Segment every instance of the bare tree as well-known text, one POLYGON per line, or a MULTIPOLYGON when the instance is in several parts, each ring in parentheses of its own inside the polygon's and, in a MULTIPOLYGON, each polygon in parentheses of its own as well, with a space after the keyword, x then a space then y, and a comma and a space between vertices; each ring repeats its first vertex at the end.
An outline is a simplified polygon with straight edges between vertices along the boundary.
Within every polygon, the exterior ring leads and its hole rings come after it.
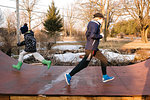
POLYGON ((29 24, 29 29, 31 29, 31 22, 33 19, 33 15, 32 17, 33 13, 32 13, 35 8, 35 6, 38 2, 40 0, 22 0, 22 4, 20 5, 23 9, 27 11, 27 13, 25 12, 23 12, 26 17, 27 15, 29 24))
POLYGON ((107 37, 109 33, 108 33, 109 31, 110 23, 113 22, 117 21, 118 19, 121 15, 119 11, 117 10, 121 8, 120 7, 119 1, 109 0, 90 0, 86 1, 86 2, 82 0, 81 2, 81 0, 77 2, 78 6, 78 10, 79 12, 78 14, 81 19, 84 20, 85 23, 89 22, 93 17, 93 14, 98 12, 103 14, 106 17, 105 22, 104 24, 103 22, 102 29, 102 30, 104 34, 104 41, 107 41, 107 37))
POLYGON ((92 0, 94 1, 90 0, 85 1, 83 0, 78 0, 76 3, 76 8, 78 12, 77 14, 78 18, 80 18, 85 24, 91 20, 92 20, 93 16, 94 13, 97 12, 102 12, 102 11, 100 8, 99 10, 96 3, 95 3, 97 0, 96 1, 92 0))
POLYGON ((67 21, 69 30, 69 34, 71 38, 72 36, 73 33, 72 33, 75 22, 74 16, 74 12, 73 7, 74 9, 73 5, 73 3, 69 9, 67 9, 67 21))
POLYGON ((149 24, 148 22, 149 18, 150 14, 149 16, 150 8, 150 0, 122 0, 123 8, 124 6, 123 11, 124 9, 124 14, 126 14, 130 15, 133 19, 137 20, 140 27, 141 36, 141 40, 146 43, 148 42, 147 36, 148 24, 149 24))
POLYGON ((7 14, 5 15, 6 17, 5 16, 6 20, 6 28, 1 28, 0 31, 0 36, 2 40, 3 44, 2 46, 2 50, 8 54, 10 57, 11 55, 13 44, 16 39, 14 38, 16 38, 16 34, 15 21, 15 17, 11 17, 16 15, 14 14, 16 13, 11 13, 7 11, 7 14))
POLYGON ((105 4, 105 8, 103 8, 103 12, 104 10, 103 14, 105 15, 106 19, 105 18, 105 23, 102 24, 104 24, 103 27, 104 37, 104 41, 107 41, 107 37, 109 34, 109 29, 113 24, 110 23, 116 23, 114 22, 118 21, 118 19, 123 15, 121 14, 123 13, 119 12, 120 6, 121 6, 119 1, 109 0, 107 0, 107 3, 105 4))

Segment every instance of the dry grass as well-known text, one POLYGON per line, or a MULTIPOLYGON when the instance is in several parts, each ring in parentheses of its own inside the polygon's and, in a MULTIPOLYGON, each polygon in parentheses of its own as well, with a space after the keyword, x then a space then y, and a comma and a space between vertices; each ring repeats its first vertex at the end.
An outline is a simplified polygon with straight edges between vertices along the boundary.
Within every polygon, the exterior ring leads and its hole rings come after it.
POLYGON ((99 48, 106 49, 118 49, 122 48, 122 46, 128 43, 130 43, 130 41, 123 41, 113 40, 109 40, 106 42, 100 42, 99 48))
POLYGON ((135 40, 131 42, 124 45, 123 45, 122 49, 123 48, 129 49, 127 48, 132 49, 140 49, 138 48, 145 49, 150 49, 150 42, 146 43, 144 43, 140 40, 135 40))

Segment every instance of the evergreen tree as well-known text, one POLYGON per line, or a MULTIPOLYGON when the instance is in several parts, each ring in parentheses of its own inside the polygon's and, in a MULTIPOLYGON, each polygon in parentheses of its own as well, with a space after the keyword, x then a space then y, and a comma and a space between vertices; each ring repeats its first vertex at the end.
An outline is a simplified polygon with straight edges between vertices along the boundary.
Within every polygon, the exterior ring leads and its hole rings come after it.
POLYGON ((54 36, 55 40, 56 43, 56 38, 59 34, 58 33, 62 31, 62 29, 63 25, 61 16, 59 14, 59 9, 58 11, 56 7, 55 6, 55 5, 53 0, 50 7, 49 5, 49 8, 47 12, 46 19, 43 24, 45 29, 45 32, 50 36, 54 36))

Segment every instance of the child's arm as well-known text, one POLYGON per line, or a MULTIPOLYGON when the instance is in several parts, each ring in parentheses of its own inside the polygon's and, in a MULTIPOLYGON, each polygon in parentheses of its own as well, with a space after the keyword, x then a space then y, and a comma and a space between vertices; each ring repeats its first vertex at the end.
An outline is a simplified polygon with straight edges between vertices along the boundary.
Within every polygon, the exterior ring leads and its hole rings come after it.
POLYGON ((90 29, 91 33, 90 37, 95 40, 98 40, 103 38, 103 36, 97 33, 99 27, 90 26, 92 27, 90 29))
POLYGON ((25 41, 24 41, 17 43, 17 46, 21 46, 25 45, 25 41))

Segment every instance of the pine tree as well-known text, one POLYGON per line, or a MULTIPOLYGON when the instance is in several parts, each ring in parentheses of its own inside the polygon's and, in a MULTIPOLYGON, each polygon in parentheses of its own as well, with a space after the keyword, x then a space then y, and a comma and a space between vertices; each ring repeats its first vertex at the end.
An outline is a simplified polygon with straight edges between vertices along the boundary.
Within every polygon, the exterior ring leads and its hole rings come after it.
POLYGON ((50 7, 49 5, 49 8, 47 12, 46 19, 43 24, 45 29, 45 32, 50 36, 54 36, 55 40, 56 43, 56 38, 59 34, 60 31, 61 33, 63 25, 61 16, 59 14, 59 10, 56 9, 58 8, 56 8, 53 0, 50 7))

